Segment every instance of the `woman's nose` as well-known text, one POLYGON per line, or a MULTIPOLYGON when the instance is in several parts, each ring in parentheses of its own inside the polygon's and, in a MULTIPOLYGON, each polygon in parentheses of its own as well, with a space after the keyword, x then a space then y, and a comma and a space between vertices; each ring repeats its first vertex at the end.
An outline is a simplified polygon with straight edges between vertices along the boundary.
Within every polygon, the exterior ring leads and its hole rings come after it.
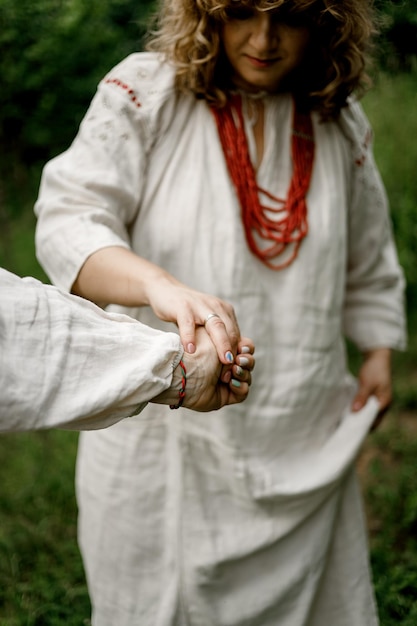
POLYGON ((251 35, 251 44, 258 50, 267 50, 275 45, 279 38, 279 27, 272 19, 271 15, 266 12, 259 12, 253 22, 253 27, 251 35))

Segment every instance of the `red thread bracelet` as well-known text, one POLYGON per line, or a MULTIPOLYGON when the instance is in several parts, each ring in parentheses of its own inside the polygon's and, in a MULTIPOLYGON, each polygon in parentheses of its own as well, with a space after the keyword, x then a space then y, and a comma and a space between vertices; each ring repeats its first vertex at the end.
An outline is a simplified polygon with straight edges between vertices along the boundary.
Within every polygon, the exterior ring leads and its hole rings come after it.
POLYGON ((181 407, 184 401, 185 397, 185 392, 187 379, 186 372, 186 368, 182 360, 181 360, 179 364, 180 369, 181 367, 182 374, 181 383, 181 387, 179 393, 179 400, 177 404, 173 405, 173 404, 169 405, 171 410, 172 409, 177 409, 181 407))

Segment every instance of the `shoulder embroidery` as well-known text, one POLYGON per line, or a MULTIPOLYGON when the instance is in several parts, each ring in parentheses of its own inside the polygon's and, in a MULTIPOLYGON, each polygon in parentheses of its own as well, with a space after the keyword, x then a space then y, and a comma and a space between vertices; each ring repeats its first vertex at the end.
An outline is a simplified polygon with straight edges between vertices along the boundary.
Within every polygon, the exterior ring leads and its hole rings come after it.
POLYGON ((103 82, 110 84, 114 84, 122 89, 126 92, 129 97, 131 101, 137 108, 141 108, 141 104, 138 99, 135 91, 127 84, 117 78, 108 78, 103 82))
POLYGON ((370 129, 368 129, 360 147, 361 148, 361 152, 359 156, 355 159, 355 164, 358 166, 362 166, 364 163, 366 159, 368 149, 372 139, 372 133, 370 129))

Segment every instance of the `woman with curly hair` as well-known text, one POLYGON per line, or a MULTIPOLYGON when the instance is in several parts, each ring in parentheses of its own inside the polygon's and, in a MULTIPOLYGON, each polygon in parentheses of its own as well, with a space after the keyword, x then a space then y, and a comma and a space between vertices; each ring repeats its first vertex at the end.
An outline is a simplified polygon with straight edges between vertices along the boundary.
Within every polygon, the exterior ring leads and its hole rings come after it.
POLYGON ((385 193, 372 156, 371 131, 357 98, 366 83, 366 58, 374 28, 368 0, 164 0, 147 52, 131 55, 105 76, 71 148, 46 166, 37 207, 37 254, 53 281, 61 287, 163 329, 177 328, 185 351, 195 351, 197 326, 205 326, 224 365, 223 381, 239 385, 246 354, 239 328, 255 340, 258 370, 248 401, 207 415, 149 405, 138 420, 128 420, 102 432, 82 433, 77 464, 79 538, 92 601, 94 626, 375 626, 378 622, 370 577, 364 515, 354 467, 356 455, 370 428, 391 402, 390 350, 404 347, 403 280, 392 237, 385 193), (357 382, 348 372, 344 337, 353 340, 364 356, 357 382))

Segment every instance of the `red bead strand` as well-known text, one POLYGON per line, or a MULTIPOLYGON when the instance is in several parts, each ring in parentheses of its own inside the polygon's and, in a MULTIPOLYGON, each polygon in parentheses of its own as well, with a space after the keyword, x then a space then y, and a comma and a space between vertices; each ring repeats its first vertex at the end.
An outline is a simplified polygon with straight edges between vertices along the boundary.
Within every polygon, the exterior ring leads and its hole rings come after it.
POLYGON ((293 174, 286 200, 278 198, 266 190, 259 187, 256 180, 256 174, 250 158, 242 111, 242 100, 240 95, 233 95, 226 106, 221 109, 212 108, 229 173, 236 189, 241 208, 246 237, 250 250, 265 264, 270 268, 276 270, 284 269, 296 258, 302 241, 308 232, 306 197, 311 179, 314 157, 314 141, 312 121, 310 115, 300 113, 294 103, 292 139, 293 174), (278 208, 270 207, 260 202, 261 195, 282 206, 278 208), (277 262, 276 258, 289 248, 292 245, 292 250, 284 261, 277 262), (263 248, 258 245, 257 239, 268 243, 263 248), (271 219, 268 214, 276 215, 278 219, 271 219))

